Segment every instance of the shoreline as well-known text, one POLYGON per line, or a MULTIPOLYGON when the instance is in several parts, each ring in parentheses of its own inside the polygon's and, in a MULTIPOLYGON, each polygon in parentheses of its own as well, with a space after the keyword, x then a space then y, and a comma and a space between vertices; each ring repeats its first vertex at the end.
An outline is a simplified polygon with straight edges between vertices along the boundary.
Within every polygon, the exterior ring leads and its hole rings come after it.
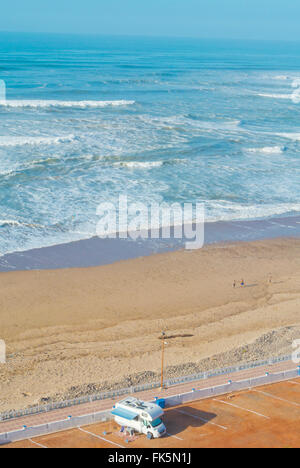
MULTIPOLYGON (((176 239, 172 237, 168 239, 161 239, 161 229, 159 239, 139 239, 135 241, 130 239, 102 239, 95 237, 52 246, 5 254, 0 257, 0 272, 34 270, 42 270, 72 268, 85 268, 112 264, 116 262, 163 253, 174 251, 184 248, 185 239, 176 239)), ((268 239, 296 237, 300 237, 300 215, 275 217, 260 220, 226 221, 209 222, 204 224, 204 247, 213 244, 239 242, 247 242, 268 239)))
POLYGON ((123 385, 126 379, 155 379, 160 372, 161 356, 161 342, 159 338, 163 329, 169 338, 165 353, 166 376, 191 373, 208 365, 213 368, 222 367, 244 356, 249 360, 263 358, 267 353, 271 355, 292 354, 292 341, 300 336, 300 238, 286 238, 212 245, 193 251, 177 250, 96 267, 47 270, 18 271, 1 274, 0 291, 0 322, 1 338, 7 342, 7 364, 0 366, 0 413, 9 409, 20 409, 54 398, 64 398, 91 390, 123 385), (240 286, 241 277, 246 282, 245 287, 240 286), (233 280, 237 280, 237 287, 233 289, 233 280))

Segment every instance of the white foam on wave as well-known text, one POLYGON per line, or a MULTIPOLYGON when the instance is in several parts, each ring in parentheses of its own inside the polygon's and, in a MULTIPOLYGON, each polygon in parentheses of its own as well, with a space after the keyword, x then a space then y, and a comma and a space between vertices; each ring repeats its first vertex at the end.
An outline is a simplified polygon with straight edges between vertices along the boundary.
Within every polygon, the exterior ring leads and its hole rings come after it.
POLYGON ((277 75, 273 77, 274 80, 285 81, 291 79, 291 77, 287 75, 277 75))
POLYGON ((218 131, 223 130, 228 131, 232 130, 234 131, 240 128, 241 121, 236 119, 222 119, 214 121, 207 121, 195 119, 190 118, 184 115, 177 115, 166 117, 150 117, 147 115, 142 115, 138 118, 147 124, 150 124, 161 129, 165 129, 169 130, 176 129, 180 129, 190 131, 191 128, 200 130, 211 131, 218 131))
POLYGON ((123 161, 114 163, 114 166, 127 168, 134 169, 150 169, 165 166, 179 164, 184 164, 188 162, 188 160, 183 158, 175 158, 173 159, 169 159, 157 161, 123 161))
POLYGON ((300 133, 276 133, 276 135, 283 138, 290 139, 294 141, 300 141, 300 133))
POLYGON ((124 100, 106 101, 70 101, 48 100, 7 100, 5 101, 0 101, 0 106, 15 108, 79 108, 101 108, 109 106, 122 106, 131 105, 135 103, 135 101, 124 100))
POLYGON ((37 228, 44 228, 44 226, 37 224, 32 223, 20 222, 16 220, 8 219, 0 219, 0 227, 18 227, 37 228))
POLYGON ((47 137, 21 136, 23 137, 15 136, 0 136, 0 147, 13 147, 27 145, 49 145, 62 143, 74 141, 75 137, 74 135, 66 135, 68 136, 54 137, 47 137))
POLYGON ((0 219, 0 227, 13 226, 22 226, 22 223, 19 222, 15 220, 7 219, 0 219))
POLYGON ((283 153, 285 148, 283 147, 278 146, 274 146, 274 147, 253 148, 251 148, 247 149, 248 152, 253 153, 273 154, 279 154, 283 153))
POLYGON ((261 97, 263 97, 275 99, 282 99, 291 100, 293 99, 293 95, 291 94, 281 94, 263 93, 258 93, 257 95, 261 97))
POLYGON ((248 205, 240 203, 236 203, 225 200, 220 200, 218 201, 209 201, 205 203, 206 209, 206 222, 208 222, 242 220, 255 219, 260 219, 292 213, 300 212, 300 203, 290 203, 268 204, 258 204, 248 205))
POLYGON ((164 162, 162 161, 152 161, 154 162, 147 161, 143 162, 133 161, 130 161, 126 162, 120 162, 113 164, 116 166, 120 167, 124 167, 132 169, 150 169, 163 166, 164 162))

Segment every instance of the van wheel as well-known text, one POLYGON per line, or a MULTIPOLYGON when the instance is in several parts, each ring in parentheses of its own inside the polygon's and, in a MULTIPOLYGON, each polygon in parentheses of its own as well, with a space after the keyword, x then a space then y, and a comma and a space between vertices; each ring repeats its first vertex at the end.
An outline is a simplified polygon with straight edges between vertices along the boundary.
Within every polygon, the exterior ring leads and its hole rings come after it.
POLYGON ((149 439, 153 439, 153 434, 150 432, 147 433, 147 438, 149 439))

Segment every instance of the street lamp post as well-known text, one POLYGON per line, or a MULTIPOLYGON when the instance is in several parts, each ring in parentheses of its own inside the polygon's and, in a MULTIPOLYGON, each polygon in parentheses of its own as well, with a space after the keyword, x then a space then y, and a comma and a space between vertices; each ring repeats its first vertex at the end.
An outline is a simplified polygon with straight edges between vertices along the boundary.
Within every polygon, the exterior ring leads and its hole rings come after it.
POLYGON ((165 342, 164 340, 165 336, 165 332, 162 332, 162 350, 161 367, 161 391, 164 387, 164 358, 165 342))

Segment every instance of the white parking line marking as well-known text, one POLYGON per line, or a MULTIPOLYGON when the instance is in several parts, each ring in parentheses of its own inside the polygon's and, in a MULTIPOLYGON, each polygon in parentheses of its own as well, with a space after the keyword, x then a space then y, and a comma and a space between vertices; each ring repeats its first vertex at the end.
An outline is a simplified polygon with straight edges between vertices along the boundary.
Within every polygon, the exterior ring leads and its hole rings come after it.
POLYGON ((270 419, 270 417, 264 415, 249 409, 236 405, 232 403, 217 399, 213 399, 213 401, 214 401, 228 405, 241 410, 252 413, 260 417, 262 417, 266 419, 270 419))
POLYGON ((77 429, 92 436, 104 441, 121 448, 125 448, 125 447, 109 440, 102 437, 98 435, 83 429, 80 427, 77 428, 77 429))
POLYGON ((265 392, 253 389, 254 392, 260 393, 266 396, 272 397, 273 398, 284 402, 295 406, 300 407, 300 404, 297 403, 289 400, 284 399, 275 395, 265 392))
POLYGON ((47 449, 48 447, 45 446, 31 439, 28 439, 30 442, 40 447, 41 448, 47 449))
POLYGON ((296 385, 300 385, 300 382, 290 381, 289 382, 289 383, 296 384, 296 385))
POLYGON ((172 434, 167 433, 167 435, 178 440, 184 441, 182 440, 185 440, 175 435, 170 435, 172 434))
POLYGON ((227 430, 228 428, 224 426, 219 425, 201 417, 188 413, 182 410, 174 410, 176 411, 183 414, 193 418, 196 419, 201 420, 201 421, 206 423, 209 424, 216 426, 224 430, 227 430))

